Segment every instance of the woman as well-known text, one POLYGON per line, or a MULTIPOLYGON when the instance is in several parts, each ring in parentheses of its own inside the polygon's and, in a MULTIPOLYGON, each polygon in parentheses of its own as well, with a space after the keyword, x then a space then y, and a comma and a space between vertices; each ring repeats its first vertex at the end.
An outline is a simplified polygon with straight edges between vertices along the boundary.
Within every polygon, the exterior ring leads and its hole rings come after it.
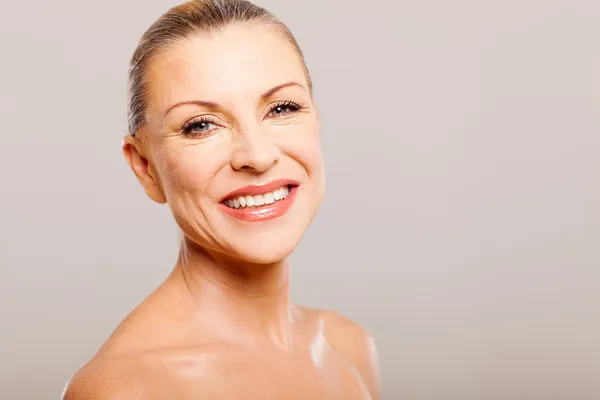
POLYGON ((318 112, 312 98, 311 81, 300 49, 287 27, 265 10, 243 0, 198 0, 175 7, 159 18, 144 34, 132 58, 130 74, 129 136, 124 139, 123 150, 126 160, 150 199, 168 204, 183 234, 180 255, 170 277, 123 321, 91 361, 74 374, 62 397, 67 400, 110 399, 374 399, 380 398, 374 342, 362 327, 334 313, 291 305, 289 297, 289 257, 317 213, 324 194, 324 177, 320 145, 318 112))

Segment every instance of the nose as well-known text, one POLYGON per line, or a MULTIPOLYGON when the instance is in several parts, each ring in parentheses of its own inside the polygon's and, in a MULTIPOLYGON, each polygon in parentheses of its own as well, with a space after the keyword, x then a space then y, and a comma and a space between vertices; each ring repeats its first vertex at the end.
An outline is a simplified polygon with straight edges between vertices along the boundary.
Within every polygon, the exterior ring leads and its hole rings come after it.
POLYGON ((274 141, 270 138, 268 133, 260 129, 260 125, 249 129, 245 129, 243 133, 238 136, 236 147, 231 159, 231 165, 234 170, 241 170, 248 169, 257 172, 263 172, 268 170, 279 161, 281 155, 281 151, 274 141))

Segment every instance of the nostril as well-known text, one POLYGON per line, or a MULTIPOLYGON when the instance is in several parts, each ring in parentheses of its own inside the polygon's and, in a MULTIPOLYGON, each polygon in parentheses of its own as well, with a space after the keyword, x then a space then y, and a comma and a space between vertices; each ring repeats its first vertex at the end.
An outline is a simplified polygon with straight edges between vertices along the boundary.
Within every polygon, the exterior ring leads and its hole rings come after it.
POLYGON ((252 162, 250 162, 243 164, 239 170, 253 170, 258 172, 262 172, 267 170, 278 164, 279 159, 275 159, 269 163, 269 161, 263 162, 261 160, 257 160, 252 162))

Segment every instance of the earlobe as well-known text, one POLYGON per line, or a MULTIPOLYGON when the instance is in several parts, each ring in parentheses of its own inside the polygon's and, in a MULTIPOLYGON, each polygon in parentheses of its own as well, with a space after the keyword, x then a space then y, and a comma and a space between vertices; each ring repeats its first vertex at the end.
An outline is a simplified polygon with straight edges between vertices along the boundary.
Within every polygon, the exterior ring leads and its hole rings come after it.
POLYGON ((158 203, 162 204, 166 203, 166 198, 157 178, 149 166, 148 158, 146 156, 141 142, 136 138, 131 136, 123 138, 122 147, 123 153, 128 164, 146 193, 151 199, 158 203))

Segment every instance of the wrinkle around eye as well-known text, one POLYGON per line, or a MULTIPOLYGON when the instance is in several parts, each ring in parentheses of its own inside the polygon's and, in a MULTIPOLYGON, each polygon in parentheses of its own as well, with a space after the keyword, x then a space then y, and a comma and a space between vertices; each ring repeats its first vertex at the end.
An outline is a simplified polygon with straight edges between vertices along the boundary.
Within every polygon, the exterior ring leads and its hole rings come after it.
POLYGON ((180 130, 185 136, 194 137, 200 137, 209 135, 210 133, 222 128, 220 125, 203 117, 194 118, 184 124, 180 130), (214 127, 209 129, 205 129, 198 131, 193 130, 192 128, 203 124, 207 126, 213 125, 214 127))
POLYGON ((310 108, 301 108, 301 109, 290 112, 284 115, 277 116, 273 116, 266 119, 266 121, 270 121, 274 124, 283 125, 288 124, 299 123, 306 120, 314 111, 310 108))

